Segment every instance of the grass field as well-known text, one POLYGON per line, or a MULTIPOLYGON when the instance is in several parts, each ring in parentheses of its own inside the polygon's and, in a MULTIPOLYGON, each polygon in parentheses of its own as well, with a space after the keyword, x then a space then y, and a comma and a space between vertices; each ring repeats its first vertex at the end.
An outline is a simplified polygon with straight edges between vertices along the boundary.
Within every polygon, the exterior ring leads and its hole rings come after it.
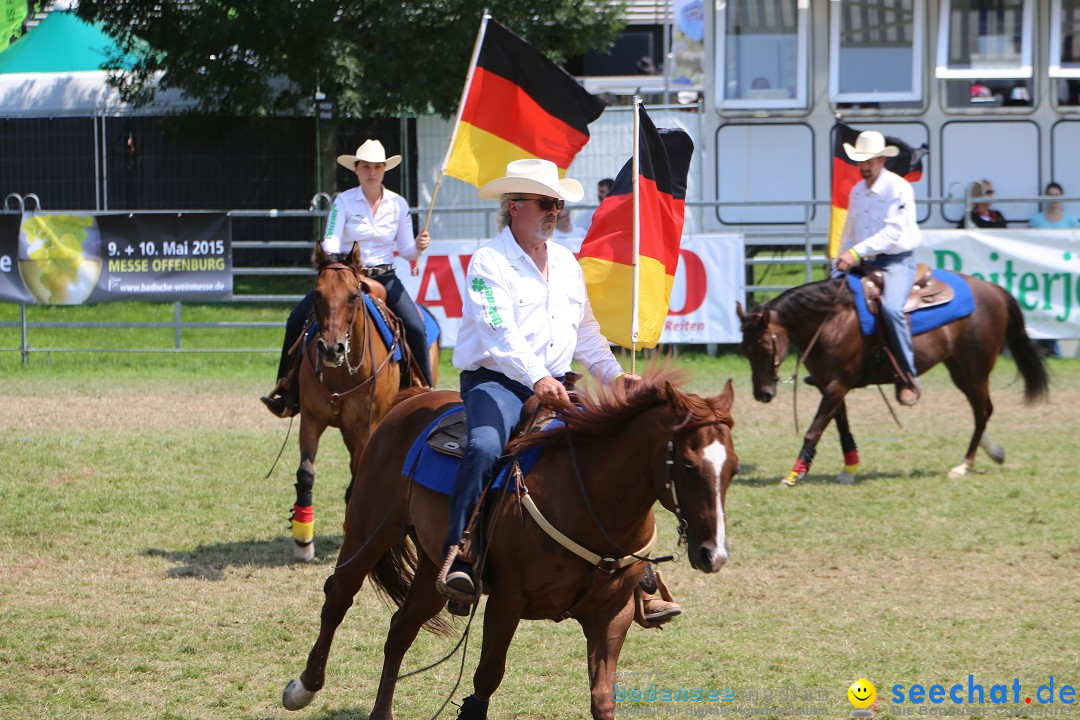
MULTIPOLYGON (((366 587, 337 634, 325 688, 311 708, 294 715, 280 708, 281 689, 300 671, 317 631, 322 586, 339 547, 347 462, 341 440, 328 433, 319 458, 315 495, 318 557, 310 566, 293 564, 287 530, 296 458, 295 427, 276 471, 266 478, 289 425, 267 414, 256 398, 269 388, 276 359, 272 355, 184 356, 63 354, 22 367, 17 353, 0 353, 0 499, 0 718, 43 718, 366 718, 374 697, 390 610, 366 587)), ((733 559, 718 576, 703 576, 681 561, 664 572, 686 612, 663 632, 631 629, 619 670, 640 673, 622 687, 731 689, 739 699, 758 692, 759 699, 724 703, 619 703, 621 711, 686 716, 711 710, 771 707, 762 717, 789 717, 779 692, 816 697, 800 704, 830 717, 848 717, 847 687, 862 676, 877 684, 879 717, 896 713, 891 687, 959 683, 1022 684, 1021 702, 1054 676, 1055 687, 1080 684, 1080 492, 1077 486, 1080 361, 1054 361, 1051 402, 1026 409, 1010 362, 1002 359, 993 379, 996 412, 990 428, 1009 456, 1000 468, 981 455, 973 473, 958 482, 944 476, 962 455, 972 423, 966 404, 940 368, 926 375, 923 402, 900 413, 904 428, 895 427, 875 389, 854 393, 849 412, 864 464, 855 486, 831 481, 843 464, 835 431, 828 431, 806 484, 785 492, 774 485, 790 468, 802 441, 794 434, 791 385, 768 407, 752 402, 746 361, 689 354, 678 359, 694 392, 717 393, 728 376, 736 378, 735 441, 743 467, 727 498, 733 559)), ((571 623, 523 623, 512 647, 507 676, 491 704, 491 718, 583 718, 589 711, 582 633, 571 623)), ((399 685, 397 718, 429 718, 450 692, 458 673, 454 662, 399 685)), ((441 656, 455 641, 422 634, 405 663, 414 669, 441 656)), ((815 408, 811 388, 798 390, 800 426, 804 431, 815 408)), ((674 520, 661 510, 660 553, 674 548, 674 520)), ((455 698, 468 694, 480 630, 465 661, 465 679, 455 698)), ((977 717, 1021 714, 1012 704, 975 709, 977 717)), ((456 378, 444 361, 441 385, 452 388, 456 378)))

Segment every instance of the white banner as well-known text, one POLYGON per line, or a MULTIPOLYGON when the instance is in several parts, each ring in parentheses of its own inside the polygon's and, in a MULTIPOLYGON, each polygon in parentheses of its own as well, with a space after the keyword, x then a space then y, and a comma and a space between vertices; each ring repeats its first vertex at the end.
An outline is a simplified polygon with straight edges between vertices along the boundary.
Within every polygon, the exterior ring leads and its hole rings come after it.
POLYGON ((1001 286, 1016 298, 1024 313, 1028 334, 1035 339, 1080 339, 1080 230, 1041 230, 1021 229, 973 230, 922 230, 922 244, 915 251, 916 258, 933 268, 941 268, 975 276, 1001 286))
MULTIPOLYGON (((741 343, 741 331, 734 305, 745 298, 744 245, 742 236, 737 234, 684 236, 670 303, 671 309, 661 337, 661 343, 741 343)), ((474 241, 434 241, 419 262, 419 276, 411 276, 408 262, 400 258, 395 261, 397 274, 414 300, 428 307, 439 321, 442 330, 441 347, 454 347, 461 321, 466 269, 472 254, 482 243, 474 241)))

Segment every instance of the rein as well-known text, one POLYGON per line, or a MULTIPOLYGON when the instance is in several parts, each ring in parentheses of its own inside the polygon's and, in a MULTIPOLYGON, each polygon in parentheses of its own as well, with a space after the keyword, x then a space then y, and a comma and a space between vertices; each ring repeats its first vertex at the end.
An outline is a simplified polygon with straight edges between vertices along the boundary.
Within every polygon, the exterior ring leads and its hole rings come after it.
MULTIPOLYGON (((365 306, 363 314, 364 330, 363 336, 367 343, 361 342, 361 352, 359 360, 354 367, 351 362, 351 335, 363 300, 364 288, 356 269, 342 263, 332 263, 325 266, 320 270, 347 270, 353 273, 357 281, 358 298, 354 305, 345 336, 345 366, 350 376, 356 376, 363 366, 366 358, 374 358, 374 333, 368 329, 369 313, 365 306)), ((340 415, 340 404, 345 397, 374 383, 392 358, 398 339, 396 332, 394 342, 388 350, 387 355, 379 365, 373 366, 372 373, 361 382, 343 392, 331 392, 324 382, 321 370, 316 369, 308 353, 304 353, 304 365, 310 370, 325 398, 330 404, 334 415, 340 415)), ((369 398, 368 417, 369 427, 374 404, 374 391, 369 398)))
MULTIPOLYGON (((796 435, 799 435, 799 427, 797 409, 798 370, 808 356, 816 343, 826 323, 838 307, 837 301, 846 285, 845 279, 848 273, 844 272, 838 277, 841 281, 838 286, 829 311, 819 325, 803 352, 797 357, 795 369, 786 382, 793 383, 793 417, 796 435)), ((778 371, 780 363, 778 356, 776 344, 776 336, 774 332, 771 336, 772 344, 774 375, 774 381, 779 379, 778 371)))
MULTIPOLYGON (((635 561, 651 562, 655 564, 677 560, 678 553, 650 559, 646 554, 651 548, 653 541, 636 553, 625 550, 608 532, 604 524, 597 515, 589 498, 577 459, 568 424, 566 428, 567 444, 575 478, 581 491, 584 503, 594 522, 609 543, 615 547, 621 554, 620 558, 606 558, 621 563, 625 561, 625 565, 617 565, 621 567, 631 564, 635 561)), ((678 522, 678 537, 677 548, 687 543, 686 532, 687 523, 678 499, 677 488, 672 470, 674 464, 674 431, 686 428, 692 416, 688 413, 686 418, 672 429, 673 435, 667 442, 667 455, 665 463, 665 488, 671 492, 675 515, 678 522)))

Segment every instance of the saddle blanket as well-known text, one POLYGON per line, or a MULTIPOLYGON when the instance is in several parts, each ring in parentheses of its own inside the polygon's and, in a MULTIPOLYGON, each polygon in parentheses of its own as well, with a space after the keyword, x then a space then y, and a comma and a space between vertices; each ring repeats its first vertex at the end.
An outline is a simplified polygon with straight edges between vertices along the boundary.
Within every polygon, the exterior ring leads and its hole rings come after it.
MULTIPOLYGON (((944 304, 927 308, 920 308, 909 313, 913 336, 924 333, 969 315, 975 310, 973 294, 962 276, 953 272, 934 268, 931 275, 935 280, 946 283, 954 289, 956 297, 944 304)), ((853 296, 862 331, 865 336, 873 336, 876 332, 876 316, 871 314, 867 306, 861 283, 861 277, 849 274, 846 279, 853 296)))
MULTIPOLYGON (((436 428, 441 420, 457 412, 462 406, 458 405, 451 408, 438 417, 420 434, 411 447, 406 457, 402 473, 424 487, 447 496, 452 494, 460 459, 456 457, 437 451, 427 444, 427 439, 436 428)), ((543 446, 535 446, 527 449, 516 456, 523 475, 527 475, 540 457, 543 450, 543 446)), ((498 468, 494 487, 512 491, 514 488, 509 463, 502 463, 498 468)), ((563 426, 562 422, 554 419, 543 432, 552 431, 563 426)))
MULTIPOLYGON (((365 294, 364 299, 368 312, 372 317, 386 348, 390 347, 393 342, 393 334, 382 315, 377 308, 374 301, 370 296, 365 294)), ((418 304, 417 306, 424 322, 427 341, 429 346, 439 338, 440 328, 436 319, 426 307, 418 304)), ((317 331, 317 322, 311 322, 309 333, 304 342, 305 346, 317 331)), ((402 358, 402 351, 400 345, 394 349, 393 361, 400 362, 402 358)))

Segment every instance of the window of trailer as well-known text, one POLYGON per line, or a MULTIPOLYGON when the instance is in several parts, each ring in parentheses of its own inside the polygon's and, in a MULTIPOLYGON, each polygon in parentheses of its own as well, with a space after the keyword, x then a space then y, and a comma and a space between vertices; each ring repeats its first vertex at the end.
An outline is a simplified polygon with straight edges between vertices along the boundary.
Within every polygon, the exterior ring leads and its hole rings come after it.
POLYGON ((1033 107, 1035 103, 1032 66, 1035 0, 942 0, 940 11, 936 77, 944 81, 945 105, 950 110, 988 109, 998 107, 1033 107))
POLYGON ((1051 8, 1050 41, 1048 71, 1057 106, 1067 108, 1080 107, 1080 0, 1053 0, 1051 8))
POLYGON ((808 105, 807 81, 809 50, 809 0, 728 0, 716 3, 717 46, 715 76, 717 80, 717 106, 729 109, 805 109, 808 105))
POLYGON ((836 0, 830 3, 830 57, 829 96, 831 101, 842 106, 862 106, 921 101, 923 97, 923 50, 925 38, 924 0, 836 0))

